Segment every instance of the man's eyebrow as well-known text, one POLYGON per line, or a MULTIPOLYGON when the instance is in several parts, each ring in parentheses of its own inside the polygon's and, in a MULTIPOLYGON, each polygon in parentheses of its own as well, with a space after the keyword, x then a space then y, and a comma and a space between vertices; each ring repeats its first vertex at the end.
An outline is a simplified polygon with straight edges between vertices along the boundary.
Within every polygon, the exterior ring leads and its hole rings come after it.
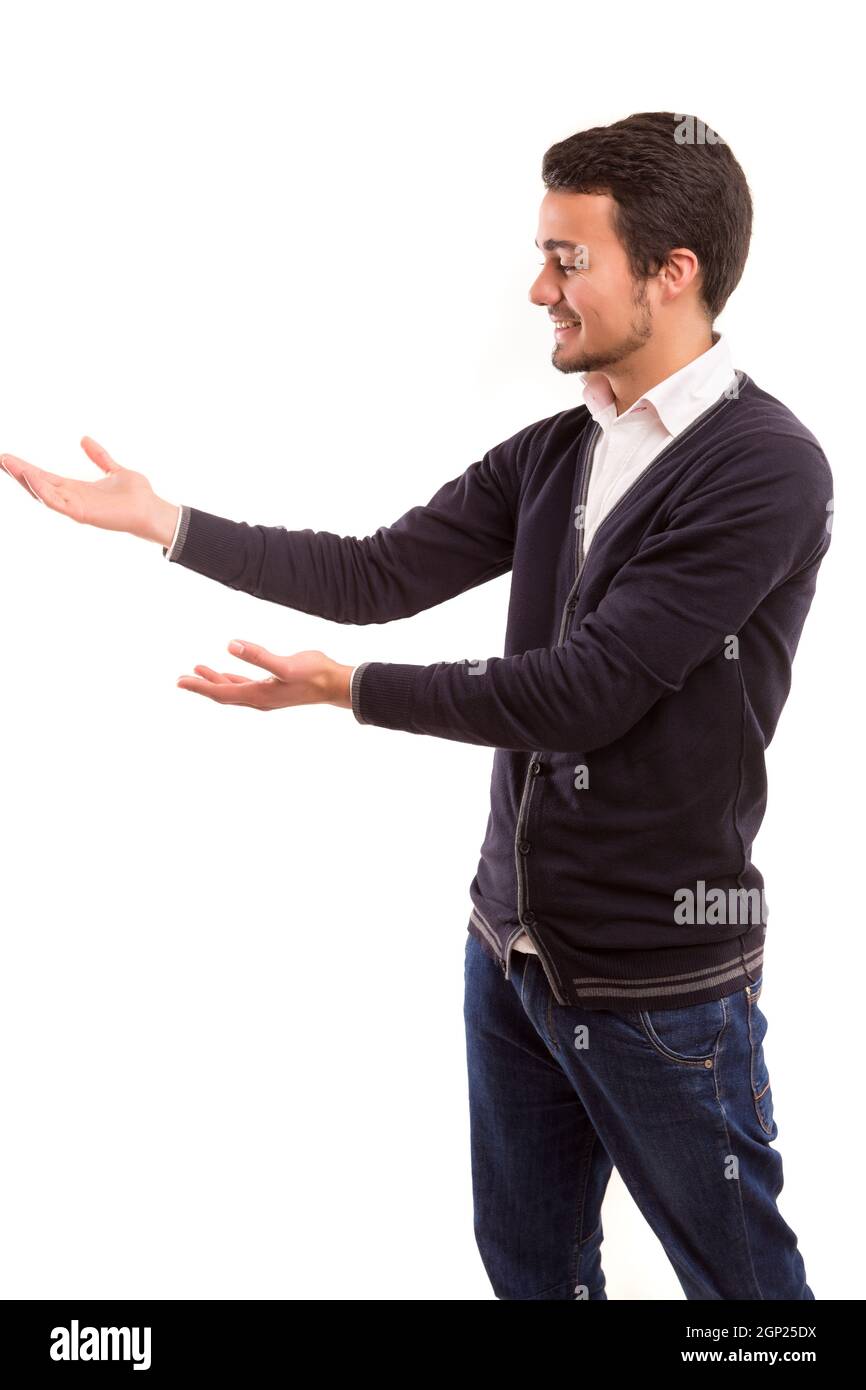
POLYGON ((559 240, 547 239, 540 247, 536 238, 535 246, 539 249, 550 251, 562 248, 572 250, 576 250, 578 246, 583 244, 564 240, 559 240))

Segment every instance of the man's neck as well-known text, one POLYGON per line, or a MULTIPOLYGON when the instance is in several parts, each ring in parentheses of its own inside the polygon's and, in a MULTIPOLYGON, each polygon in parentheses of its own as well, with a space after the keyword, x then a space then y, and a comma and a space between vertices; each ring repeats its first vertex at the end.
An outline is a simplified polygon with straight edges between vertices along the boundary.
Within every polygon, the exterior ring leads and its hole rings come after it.
POLYGON ((680 340, 654 352, 650 359, 630 360, 624 372, 618 365, 609 371, 603 371, 613 393, 618 417, 626 411, 651 388, 674 374, 696 358, 712 348, 719 340, 720 334, 714 330, 685 344, 680 340))

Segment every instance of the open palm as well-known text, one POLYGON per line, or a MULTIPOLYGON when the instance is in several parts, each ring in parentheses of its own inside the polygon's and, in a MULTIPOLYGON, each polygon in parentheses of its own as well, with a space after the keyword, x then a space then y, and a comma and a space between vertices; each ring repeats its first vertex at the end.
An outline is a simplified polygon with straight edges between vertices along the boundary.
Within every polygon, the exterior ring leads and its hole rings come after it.
POLYGON ((176 681, 177 687, 203 695, 220 704, 246 706, 261 710, 270 710, 330 702, 334 691, 336 672, 347 671, 318 650, 308 650, 285 656, 275 654, 259 644, 231 642, 228 649, 244 660, 271 673, 265 680, 253 680, 249 676, 228 672, 219 672, 206 665, 195 665, 196 676, 182 676, 176 681))
POLYGON ((121 467, 96 441, 85 435, 80 442, 87 455, 107 476, 95 481, 85 481, 63 477, 41 469, 14 455, 2 454, 0 460, 7 473, 47 506, 79 523, 123 532, 149 539, 151 529, 149 525, 156 499, 150 484, 143 474, 121 467))

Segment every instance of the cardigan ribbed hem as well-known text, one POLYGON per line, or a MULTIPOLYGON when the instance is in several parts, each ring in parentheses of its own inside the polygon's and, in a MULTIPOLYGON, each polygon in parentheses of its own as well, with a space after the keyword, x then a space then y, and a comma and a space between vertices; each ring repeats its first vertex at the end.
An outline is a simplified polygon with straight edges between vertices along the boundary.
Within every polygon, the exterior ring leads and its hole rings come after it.
MULTIPOLYGON (((766 924, 756 924, 733 939, 667 948, 588 950, 557 942, 554 998, 557 1004, 591 1010, 603 1009, 623 1013, 672 1009, 714 1001, 744 989, 752 989, 763 973, 766 924)), ((516 930, 512 922, 493 927, 488 916, 482 916, 475 907, 466 928, 488 956, 510 978, 515 957, 506 943, 516 930)), ((550 957, 551 946, 540 916, 533 929, 546 957, 550 957)), ((519 961, 528 958, 516 952, 519 961)))

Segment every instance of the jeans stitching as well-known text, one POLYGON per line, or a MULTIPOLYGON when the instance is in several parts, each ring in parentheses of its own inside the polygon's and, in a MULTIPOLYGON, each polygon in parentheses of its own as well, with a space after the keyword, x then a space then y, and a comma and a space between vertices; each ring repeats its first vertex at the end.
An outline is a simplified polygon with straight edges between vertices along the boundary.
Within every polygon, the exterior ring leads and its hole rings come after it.
MULTIPOLYGON (((580 1240, 579 1234, 584 1221, 586 1205, 586 1194, 592 1166, 592 1160, 596 1146, 599 1142, 597 1134, 593 1133, 591 1139, 584 1169, 583 1187, 578 1205, 577 1217, 572 1239, 573 1245, 573 1251, 572 1258, 573 1262, 572 1275, 570 1287, 576 1292, 576 1288, 579 1282, 579 1276, 582 1253, 582 1246, 589 1237, 580 1240)), ((599 1224, 591 1234, 595 1234, 601 1224, 599 1220, 599 1224)))
MULTIPOLYGON (((745 1214, 741 1184, 737 1181, 736 1186, 737 1200, 744 1242, 754 1286, 758 1293, 758 1298, 763 1299, 763 1295, 757 1278, 748 1231, 748 1225, 745 1214)), ((726 1139, 726 1147, 729 1154, 732 1150, 732 1145, 725 1108, 721 1097, 722 1069, 718 1064, 714 1068, 715 1094, 726 1139)), ((752 1089, 750 1080, 749 1089, 752 1089)))
POLYGON ((771 1086, 771 1080, 767 1066, 767 1082, 760 1092, 755 1091, 754 1077, 758 1051, 755 1046, 753 1029, 754 1025, 754 1013, 753 1006, 759 1001, 762 985, 755 994, 747 993, 747 1018, 749 1049, 749 1089, 752 1096, 754 1112, 763 1132, 772 1138, 775 1125, 775 1120, 771 1113, 769 1125, 765 1120, 760 1108, 759 1103, 770 1090, 771 1086))
POLYGON ((547 1028, 548 1036, 548 1045, 555 1053, 560 1051, 559 1045, 555 1038, 554 1033, 552 1010, 554 1002, 552 991, 548 988, 547 1028))
POLYGON ((680 1065, 700 1067, 709 1070, 706 1066, 707 1061, 713 1061, 714 1066, 721 1038, 727 1026, 728 1018, 725 997, 717 1001, 722 1004, 722 1023, 712 1052, 693 1058, 682 1056, 671 1050, 667 1049, 661 1039, 657 1037, 648 1016, 648 1011, 639 1011, 638 1016, 644 1034, 647 1040, 659 1054, 667 1060, 680 1065))

